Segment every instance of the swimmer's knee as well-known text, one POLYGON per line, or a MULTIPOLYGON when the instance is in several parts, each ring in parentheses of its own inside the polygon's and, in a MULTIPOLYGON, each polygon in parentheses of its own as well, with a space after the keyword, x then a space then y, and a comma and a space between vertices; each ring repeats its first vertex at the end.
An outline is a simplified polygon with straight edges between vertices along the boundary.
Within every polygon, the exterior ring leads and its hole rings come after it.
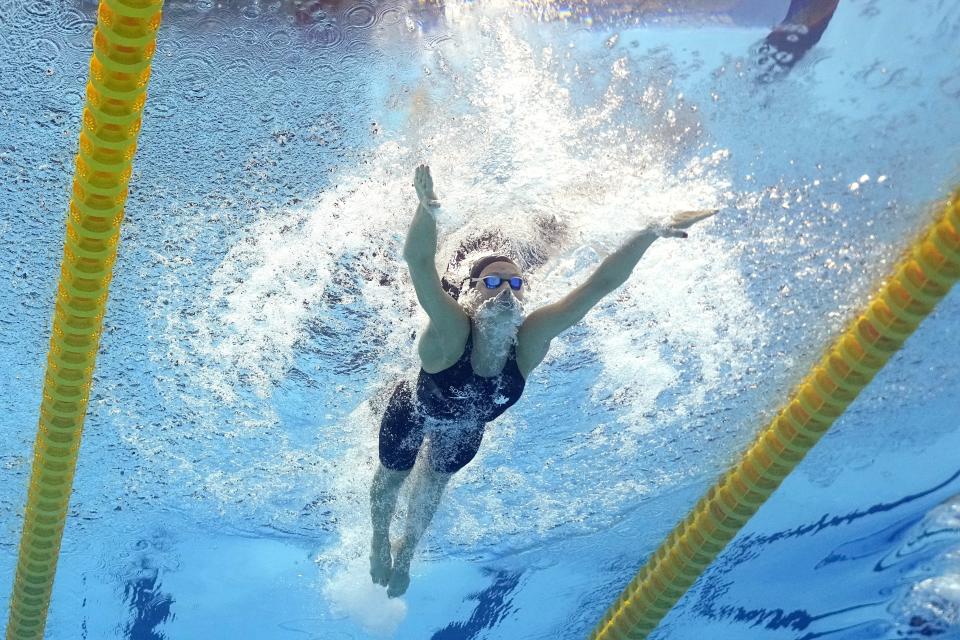
POLYGON ((468 457, 465 456, 458 459, 448 460, 450 459, 431 460, 429 467, 431 472, 437 475, 445 476, 447 480, 462 469, 473 460, 473 454, 468 457))
POLYGON ((455 469, 451 471, 443 470, 438 470, 429 466, 426 471, 429 475, 430 480, 435 484, 442 486, 445 486, 459 469, 455 469))
POLYGON ((406 477, 410 474, 412 468, 402 469, 393 469, 385 465, 381 461, 376 474, 376 478, 383 484, 389 486, 396 486, 402 483, 406 477))
POLYGON ((385 474, 391 477, 404 477, 409 474, 412 470, 412 466, 408 468, 402 469, 396 469, 386 466, 381 463, 381 466, 385 474))

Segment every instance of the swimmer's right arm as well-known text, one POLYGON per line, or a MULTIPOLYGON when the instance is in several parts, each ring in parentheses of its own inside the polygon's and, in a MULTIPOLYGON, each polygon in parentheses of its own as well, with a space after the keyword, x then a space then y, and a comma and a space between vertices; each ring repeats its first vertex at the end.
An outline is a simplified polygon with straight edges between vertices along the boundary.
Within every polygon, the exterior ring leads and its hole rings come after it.
POLYGON ((433 190, 433 185, 428 166, 421 164, 416 168, 414 186, 418 195, 419 203, 410 226, 402 254, 409 265, 412 262, 434 264, 437 247, 437 224, 430 206, 437 207, 439 203, 433 190))
POLYGON ((430 319, 430 323, 424 335, 442 336, 439 342, 456 342, 469 328, 469 321, 459 304, 444 291, 435 263, 435 256, 437 248, 437 224, 429 205, 436 202, 428 167, 421 165, 417 170, 417 188, 421 201, 415 212, 403 250, 403 256, 407 263, 418 301, 430 319))
POLYGON ((409 264, 413 262, 434 264, 437 247, 437 226, 435 218, 421 203, 416 210, 409 229, 403 250, 403 257, 409 264))

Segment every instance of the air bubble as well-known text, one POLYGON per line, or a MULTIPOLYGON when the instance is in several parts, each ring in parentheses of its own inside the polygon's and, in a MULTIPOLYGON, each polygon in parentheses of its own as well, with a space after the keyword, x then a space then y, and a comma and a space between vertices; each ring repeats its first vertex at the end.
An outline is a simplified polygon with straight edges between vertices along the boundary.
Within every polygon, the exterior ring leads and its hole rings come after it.
POLYGON ((288 32, 284 30, 273 31, 267 38, 267 41, 270 46, 276 49, 280 49, 282 50, 290 47, 294 37, 288 32))
POLYGON ((55 20, 56 29, 58 33, 63 33, 68 35, 91 34, 95 25, 95 19, 87 16, 79 10, 71 7, 58 11, 55 20))
POLYGON ((326 49, 334 48, 343 41, 343 35, 340 29, 334 24, 317 24, 309 28, 305 34, 307 41, 321 48, 326 49))
POLYGON ((29 13, 38 17, 45 17, 51 14, 54 8, 54 3, 43 1, 45 0, 36 0, 27 3, 24 8, 29 13))
POLYGON ((345 21, 349 26, 357 28, 368 28, 376 23, 377 15, 372 8, 365 5, 358 5, 348 10, 345 15, 345 21))
POLYGON ((29 45, 32 57, 36 62, 49 64, 53 62, 60 57, 61 49, 57 42, 48 38, 38 38, 31 41, 29 45))
MULTIPOLYGON (((178 76, 178 83, 182 90, 184 98, 188 100, 200 100, 207 96, 214 81, 214 72, 215 66, 211 58, 197 53, 193 53, 177 58, 176 65, 178 76)), ((201 48, 196 46, 195 50, 201 48)))
POLYGON ((385 10, 378 15, 377 23, 381 25, 386 25, 388 26, 398 24, 402 18, 402 12, 398 9, 394 8, 390 8, 385 10))

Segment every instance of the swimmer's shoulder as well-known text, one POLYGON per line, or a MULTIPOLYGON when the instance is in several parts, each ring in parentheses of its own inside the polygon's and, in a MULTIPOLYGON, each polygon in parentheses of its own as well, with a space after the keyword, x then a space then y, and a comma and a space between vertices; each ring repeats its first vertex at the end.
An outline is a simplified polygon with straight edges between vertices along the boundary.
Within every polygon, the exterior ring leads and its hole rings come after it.
POLYGON ((536 324, 530 325, 525 321, 518 331, 516 351, 516 361, 517 367, 526 382, 532 372, 543 360, 548 352, 552 338, 546 331, 538 330, 536 324))

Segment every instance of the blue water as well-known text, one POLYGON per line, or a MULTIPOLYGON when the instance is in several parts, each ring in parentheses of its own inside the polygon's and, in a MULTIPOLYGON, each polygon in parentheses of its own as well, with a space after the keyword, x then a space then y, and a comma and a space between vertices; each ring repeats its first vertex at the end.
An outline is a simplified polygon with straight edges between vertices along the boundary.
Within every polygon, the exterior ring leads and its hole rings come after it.
MULTIPOLYGON (((960 5, 940 0, 842 0, 822 39, 794 68, 766 82, 755 51, 789 3, 684 3, 685 12, 614 15, 614 3, 574 11, 570 19, 508 3, 300 5, 198 2, 166 4, 47 629, 47 638, 371 638, 582 639, 659 542, 774 414, 791 389, 864 303, 958 178, 960 5), (416 369, 415 340, 424 323, 399 252, 415 205, 413 168, 428 161, 441 199, 439 268, 462 239, 491 228, 507 229, 511 247, 543 249, 547 259, 530 277, 529 309, 553 301, 577 284, 633 231, 676 210, 718 207, 722 212, 681 240, 657 240, 626 284, 554 343, 515 407, 490 426, 478 457, 455 478, 413 564, 410 590, 391 601, 367 577, 369 483, 375 467, 377 416, 392 382, 416 369), (547 242, 537 234, 541 220, 555 219, 565 233, 547 242)), ((960 638, 960 369, 960 293, 949 295, 666 618, 652 638, 960 638)), ((95 17, 91 2, 0 0, 0 374, 7 383, 0 397, 0 601, 7 602, 13 579, 95 17)))

